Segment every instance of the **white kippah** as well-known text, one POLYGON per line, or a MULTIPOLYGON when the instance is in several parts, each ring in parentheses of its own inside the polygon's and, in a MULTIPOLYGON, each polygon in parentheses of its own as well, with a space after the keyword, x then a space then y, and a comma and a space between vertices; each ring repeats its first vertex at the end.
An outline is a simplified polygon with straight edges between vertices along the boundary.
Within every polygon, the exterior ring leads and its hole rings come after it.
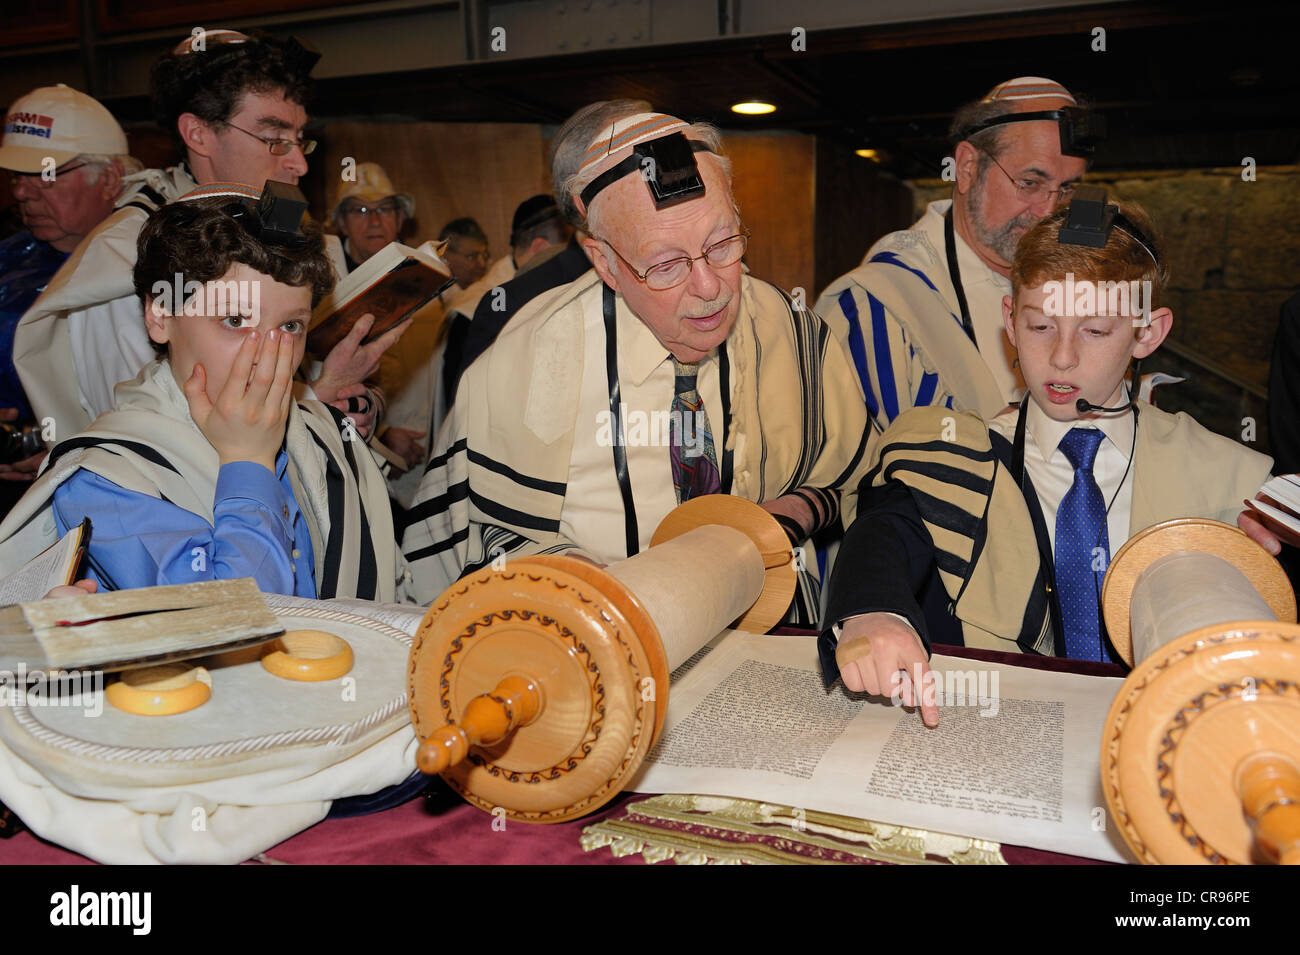
POLYGON ((595 168, 603 165, 607 169, 617 163, 609 160, 621 151, 645 141, 658 138, 678 130, 687 128, 689 124, 677 117, 655 112, 638 114, 615 121, 600 132, 592 141, 583 159, 579 172, 584 174, 592 170, 594 175, 604 170, 595 168))
POLYGON ((1002 83, 992 89, 981 101, 985 103, 1050 97, 1063 98, 1076 105, 1076 99, 1060 84, 1044 77, 1019 77, 1002 83))

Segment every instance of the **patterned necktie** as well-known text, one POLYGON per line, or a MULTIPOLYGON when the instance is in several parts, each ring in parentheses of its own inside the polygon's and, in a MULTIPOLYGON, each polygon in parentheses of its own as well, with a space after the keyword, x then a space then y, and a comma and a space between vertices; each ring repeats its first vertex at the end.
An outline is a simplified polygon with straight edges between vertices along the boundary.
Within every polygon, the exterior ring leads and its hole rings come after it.
POLYGON ((1093 474, 1093 463, 1104 434, 1101 430, 1075 427, 1063 437, 1059 446, 1074 469, 1073 483, 1060 503, 1056 518, 1055 545, 1055 574, 1068 658, 1094 661, 1102 659, 1098 605, 1100 588, 1109 560, 1109 547, 1104 498, 1093 474))
POLYGON ((709 421, 697 388, 698 364, 684 364, 674 358, 675 386, 669 419, 670 455, 674 485, 678 503, 704 495, 720 492, 720 475, 709 421))

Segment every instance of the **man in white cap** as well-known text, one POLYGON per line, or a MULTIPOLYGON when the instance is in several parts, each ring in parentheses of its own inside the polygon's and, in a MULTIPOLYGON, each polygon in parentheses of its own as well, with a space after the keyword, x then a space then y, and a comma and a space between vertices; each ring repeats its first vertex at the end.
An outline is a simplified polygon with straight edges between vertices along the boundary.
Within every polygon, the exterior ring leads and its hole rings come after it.
MULTIPOLYGON (((125 133, 107 109, 91 97, 63 84, 36 89, 10 104, 0 145, 0 168, 11 171, 12 189, 25 229, 0 243, 0 421, 23 426, 36 420, 13 364, 13 342, 16 325, 83 237, 112 212, 125 176, 139 170, 141 164, 130 156, 125 133)), ((14 459, 11 455, 0 461, 0 479, 11 482, 31 482, 44 451, 14 459)), ((21 487, 0 489, 0 512, 7 510, 12 491, 21 491, 21 487)))
MULTIPOLYGON (((296 184, 316 143, 302 138, 311 86, 309 72, 320 55, 296 41, 226 30, 208 30, 191 35, 155 63, 151 75, 151 96, 157 120, 173 137, 186 160, 167 170, 148 170, 128 178, 116 211, 83 241, 17 327, 13 358, 38 418, 53 418, 57 440, 84 429, 98 415, 114 406, 113 389, 119 381, 132 379, 154 356, 131 280, 138 234, 150 212, 202 185, 223 181, 248 184, 260 190, 267 179, 296 184)), ((316 397, 341 408, 364 390, 360 382, 399 333, 360 349, 355 340, 344 340, 326 360, 321 376, 312 382, 316 397)), ((357 422, 363 433, 373 422, 373 410, 369 421, 357 422)))
POLYGON ((1084 173, 1098 132, 1097 121, 1062 85, 1040 77, 1022 77, 999 84, 982 99, 957 110, 949 132, 956 145, 953 199, 931 202, 924 216, 908 230, 888 234, 871 247, 859 268, 836 280, 821 294, 815 309, 849 345, 874 425, 881 431, 900 413, 914 406, 939 405, 976 412, 990 420, 1023 392, 1024 383, 1003 330, 1002 301, 1010 292, 1010 265, 1020 236, 1071 194, 1084 173))
POLYGON ((357 165, 355 180, 342 182, 331 215, 335 228, 342 241, 342 260, 335 265, 340 275, 348 273, 390 243, 396 241, 405 225, 414 215, 414 200, 410 194, 397 192, 385 170, 378 163, 364 162, 357 165))
MULTIPOLYGON (((591 104, 566 121, 555 141, 580 143, 586 158, 563 188, 585 220, 583 244, 594 271, 534 299, 514 317, 487 352, 463 373, 449 420, 439 435, 403 540, 421 598, 429 600, 464 573, 503 558, 562 551, 607 564, 644 550, 660 520, 680 502, 711 493, 729 493, 763 504, 784 526, 793 546, 840 520, 839 488, 852 493, 868 436, 863 400, 842 344, 812 312, 794 307, 780 290, 744 273, 741 261, 747 244, 716 128, 657 113, 629 111, 626 101, 591 104)), ((815 617, 817 582, 806 577, 796 597, 797 617, 815 617)))

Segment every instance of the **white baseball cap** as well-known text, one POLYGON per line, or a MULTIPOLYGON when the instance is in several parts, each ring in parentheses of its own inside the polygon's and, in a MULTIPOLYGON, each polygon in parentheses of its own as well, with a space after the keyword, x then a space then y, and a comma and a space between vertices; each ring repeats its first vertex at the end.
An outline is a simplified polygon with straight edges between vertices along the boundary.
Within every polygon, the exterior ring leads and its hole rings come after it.
POLYGON ((15 101, 9 106, 5 119, 3 137, 0 141, 0 168, 26 173, 40 172, 49 167, 46 158, 52 158, 55 166, 61 165, 81 154, 126 155, 129 151, 125 133, 110 112, 95 99, 63 84, 38 88, 15 101))

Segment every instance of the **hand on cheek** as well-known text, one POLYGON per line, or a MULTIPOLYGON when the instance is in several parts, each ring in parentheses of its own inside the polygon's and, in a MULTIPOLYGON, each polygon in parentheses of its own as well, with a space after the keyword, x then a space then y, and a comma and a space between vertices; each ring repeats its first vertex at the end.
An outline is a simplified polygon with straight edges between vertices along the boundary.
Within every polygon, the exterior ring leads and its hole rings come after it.
POLYGON ((263 335, 255 330, 248 333, 237 352, 224 386, 214 398, 208 394, 206 369, 198 362, 184 389, 196 425, 218 453, 221 465, 236 461, 250 461, 274 470, 275 459, 283 440, 292 394, 292 380, 295 348, 293 337, 275 329, 263 335))

